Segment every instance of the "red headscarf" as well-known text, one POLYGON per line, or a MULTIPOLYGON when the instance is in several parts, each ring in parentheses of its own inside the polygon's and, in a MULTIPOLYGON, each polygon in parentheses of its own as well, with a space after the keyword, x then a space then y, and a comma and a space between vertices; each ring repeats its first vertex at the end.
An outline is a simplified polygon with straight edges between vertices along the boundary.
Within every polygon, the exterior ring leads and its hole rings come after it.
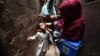
POLYGON ((61 5, 60 4, 59 10, 64 21, 63 30, 63 34, 66 39, 73 40, 80 40, 78 39, 82 38, 84 30, 84 20, 82 16, 82 9, 80 0, 64 0, 61 5))

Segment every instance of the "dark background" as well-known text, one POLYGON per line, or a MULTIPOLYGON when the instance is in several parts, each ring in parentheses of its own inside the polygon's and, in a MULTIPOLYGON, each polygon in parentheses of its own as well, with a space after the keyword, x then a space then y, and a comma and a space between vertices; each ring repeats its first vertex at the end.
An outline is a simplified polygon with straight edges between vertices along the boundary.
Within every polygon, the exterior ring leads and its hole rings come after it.
POLYGON ((84 47, 81 55, 79 56, 100 56, 100 0, 84 0, 83 5, 83 12, 85 20, 86 20, 85 33, 83 40, 84 40, 84 47))
MULTIPOLYGON (((35 26, 37 22, 38 19, 37 14, 40 11, 39 0, 0 0, 0 56, 34 56, 36 48, 37 41, 28 42, 26 41, 27 37, 32 35, 36 32, 36 28, 35 26)), ((84 43, 83 41, 83 46, 82 51, 81 51, 79 56, 100 56, 100 43, 99 45, 100 39, 100 13, 99 9, 100 11, 100 0, 82 0, 83 10, 84 17, 86 22, 84 38, 83 39, 84 43)))

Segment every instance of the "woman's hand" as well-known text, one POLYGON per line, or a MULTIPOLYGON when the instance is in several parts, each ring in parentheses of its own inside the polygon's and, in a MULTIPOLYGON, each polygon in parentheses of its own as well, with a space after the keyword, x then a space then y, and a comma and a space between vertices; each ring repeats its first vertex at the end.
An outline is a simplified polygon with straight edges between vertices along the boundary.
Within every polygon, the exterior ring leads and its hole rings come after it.
POLYGON ((55 16, 54 15, 50 15, 50 18, 51 20, 55 20, 55 16))

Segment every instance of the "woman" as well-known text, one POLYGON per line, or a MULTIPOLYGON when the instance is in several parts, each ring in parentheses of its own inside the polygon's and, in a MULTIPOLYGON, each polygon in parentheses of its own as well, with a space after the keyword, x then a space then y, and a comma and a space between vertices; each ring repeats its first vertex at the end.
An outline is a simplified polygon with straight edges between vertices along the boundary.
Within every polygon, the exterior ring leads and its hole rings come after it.
POLYGON ((84 18, 82 16, 82 8, 80 0, 64 0, 60 6, 59 9, 60 12, 62 17, 62 21, 64 22, 63 27, 63 32, 62 30, 63 38, 64 38, 68 40, 75 41, 76 41, 82 38, 83 37, 84 29, 84 18))
POLYGON ((39 16, 42 16, 47 22, 51 22, 53 20, 51 18, 53 17, 54 20, 54 16, 56 17, 56 12, 53 2, 54 4, 54 0, 47 0, 47 1, 43 6, 41 10, 41 12, 39 16), (52 15, 53 15, 53 16, 52 16, 52 15))

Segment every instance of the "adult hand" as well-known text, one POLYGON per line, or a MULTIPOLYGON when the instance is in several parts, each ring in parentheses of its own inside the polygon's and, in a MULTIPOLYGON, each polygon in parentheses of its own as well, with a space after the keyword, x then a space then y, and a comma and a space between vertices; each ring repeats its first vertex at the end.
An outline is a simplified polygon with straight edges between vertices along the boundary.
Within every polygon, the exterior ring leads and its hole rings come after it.
POLYGON ((49 17, 53 20, 56 18, 54 17, 56 16, 52 15, 49 17))

